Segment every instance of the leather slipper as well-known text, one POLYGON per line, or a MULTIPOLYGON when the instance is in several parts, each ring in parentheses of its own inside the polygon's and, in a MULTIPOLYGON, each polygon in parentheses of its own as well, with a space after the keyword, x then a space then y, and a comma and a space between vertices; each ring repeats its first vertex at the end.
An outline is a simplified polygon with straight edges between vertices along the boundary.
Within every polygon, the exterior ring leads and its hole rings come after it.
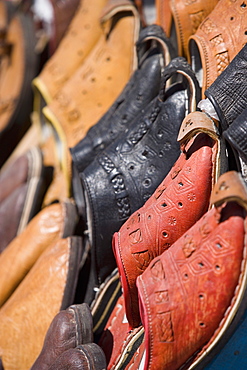
POLYGON ((212 11, 204 20, 200 25, 195 34, 190 37, 189 42, 189 61, 197 75, 200 85, 202 88, 202 99, 204 96, 204 92, 216 79, 224 70, 243 47, 247 41, 246 25, 247 21, 247 7, 245 1, 239 0, 235 1, 223 0, 219 0, 219 1, 212 11))
POLYGON ((144 112, 140 113, 132 123, 130 128, 99 154, 80 175, 85 202, 85 213, 84 218, 87 223, 89 243, 92 249, 92 278, 96 287, 101 284, 114 269, 116 264, 111 245, 113 235, 131 215, 135 211, 140 208, 151 195, 169 171, 180 154, 180 148, 177 137, 180 126, 187 113, 187 109, 194 111, 199 93, 197 86, 197 82, 190 67, 184 58, 175 58, 164 70, 163 82, 159 94, 149 105, 144 112), (184 75, 184 82, 175 83, 166 90, 166 83, 172 76, 184 75))
POLYGON ((73 303, 83 250, 81 238, 73 236, 59 240, 49 245, 36 262, 14 292, 0 310, 0 326, 1 330, 0 345, 0 352, 2 355, 3 366, 7 369, 12 369, 17 368, 21 370, 28 370, 34 362, 41 351, 46 333, 55 315, 61 310, 63 310, 73 303))
POLYGON ((146 357, 144 369, 156 369, 160 366, 164 369, 187 368, 191 369, 206 358, 232 322, 246 289, 246 241, 245 233, 247 194, 246 187, 240 175, 234 170, 223 174, 219 179, 212 193, 211 200, 211 209, 165 252, 159 257, 155 258, 141 276, 137 277, 137 284, 139 295, 141 316, 145 331, 145 344, 146 357))
POLYGON ((112 243, 122 285, 127 318, 131 327, 140 326, 140 321, 136 283, 137 277, 143 273, 153 259, 168 249, 181 236, 208 210, 210 197, 212 189, 219 176, 220 172, 227 169, 227 158, 224 154, 224 141, 220 139, 217 127, 211 118, 201 112, 193 112, 184 119, 177 138, 181 146, 181 154, 167 175, 152 195, 141 208, 134 212, 131 216, 122 226, 118 232, 114 234, 112 243))

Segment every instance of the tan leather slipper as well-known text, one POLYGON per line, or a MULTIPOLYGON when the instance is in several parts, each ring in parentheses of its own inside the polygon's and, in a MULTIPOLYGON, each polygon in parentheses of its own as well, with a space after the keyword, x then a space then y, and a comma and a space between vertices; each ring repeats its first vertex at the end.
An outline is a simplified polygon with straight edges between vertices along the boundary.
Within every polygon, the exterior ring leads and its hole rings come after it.
POLYGON ((246 27, 247 21, 247 5, 245 1, 239 0, 234 1, 228 0, 220 0, 213 10, 204 20, 200 25, 195 34, 191 36, 188 42, 189 52, 189 59, 193 69, 196 73, 202 89, 202 97, 204 97, 204 92, 216 79, 234 58, 247 42, 247 31, 246 27))
POLYGON ((50 244, 62 238, 72 235, 77 222, 77 214, 75 206, 71 200, 66 202, 53 204, 43 209, 30 221, 25 230, 10 243, 0 256, 0 307, 4 304, 27 274, 39 257, 50 244))
POLYGON ((101 26, 105 30, 97 44, 84 63, 74 74, 59 92, 49 105, 43 109, 44 116, 52 125, 60 152, 60 162, 68 182, 70 185, 71 171, 71 161, 70 154, 68 149, 76 144, 83 138, 90 127, 97 122, 100 117, 109 109, 128 81, 133 71, 136 67, 137 58, 135 52, 135 43, 139 35, 140 23, 140 18, 135 6, 128 0, 115 0, 108 3, 101 18, 101 26))
POLYGON ((29 370, 42 349, 44 338, 51 322, 56 314, 61 310, 65 309, 73 303, 77 280, 79 272, 83 248, 80 237, 73 236, 51 243, 43 253, 12 295, 0 310, 0 329, 1 333, 0 342, 0 352, 2 356, 3 365, 6 370, 29 370))

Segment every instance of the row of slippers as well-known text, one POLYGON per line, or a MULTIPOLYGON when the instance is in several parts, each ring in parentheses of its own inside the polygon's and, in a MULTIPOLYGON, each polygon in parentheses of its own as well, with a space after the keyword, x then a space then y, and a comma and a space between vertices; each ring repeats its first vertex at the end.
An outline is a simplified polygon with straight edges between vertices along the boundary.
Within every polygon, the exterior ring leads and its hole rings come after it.
MULTIPOLYGON (((206 327, 207 339, 203 335, 202 340, 210 343, 212 335, 219 325, 219 334, 222 335, 221 328, 228 329, 228 321, 225 325, 224 319, 232 321, 234 317, 243 313, 242 302, 245 290, 244 285, 244 227, 241 232, 236 226, 222 223, 221 219, 232 220, 230 216, 219 216, 230 201, 229 212, 236 212, 232 202, 237 200, 243 207, 246 201, 245 186, 236 173, 226 171, 230 162, 226 156, 224 137, 228 137, 234 143, 235 128, 231 137, 229 129, 234 125, 243 133, 246 128, 246 108, 220 136, 216 122, 205 112, 195 111, 186 116, 180 128, 178 136, 181 152, 168 174, 145 204, 130 216, 113 238, 113 248, 120 276, 123 293, 122 297, 116 270, 102 285, 91 307, 94 318, 94 336, 107 357, 109 369, 113 367, 120 354, 124 354, 135 341, 145 347, 145 356, 150 355, 150 335, 143 341, 143 327, 139 327, 141 321, 145 327, 145 332, 154 332, 152 324, 171 334, 175 329, 176 319, 172 325, 169 318, 170 311, 162 306, 159 316, 155 311, 159 302, 169 306, 178 299, 181 307, 182 297, 172 297, 166 302, 168 291, 178 291, 171 288, 180 279, 190 288, 188 302, 181 314, 185 315, 184 320, 178 319, 179 328, 182 320, 187 323, 186 317, 189 307, 192 311, 191 316, 196 317, 198 307, 190 304, 193 296, 203 301, 207 296, 210 302, 208 307, 200 309, 201 314, 212 316, 213 311, 217 313, 217 318, 209 322, 215 325, 208 330, 209 324, 204 322, 205 317, 190 330, 206 327), (210 217, 217 221, 212 238, 214 247, 209 247, 207 236, 211 236, 210 217), (164 271, 173 266, 175 270, 167 274, 175 277, 179 270, 181 277, 167 283, 164 271), (229 192, 222 199, 218 199, 219 189, 229 192), (193 279, 198 279, 202 272, 202 286, 198 286, 193 279), (204 244, 204 237, 206 241, 207 253, 202 253, 200 246, 204 244), (116 311, 124 325, 115 322, 116 311), (179 255, 176 269, 173 260, 175 254, 179 255), (225 268, 227 261, 239 266, 225 268), (239 253, 237 257, 227 258, 228 253, 239 253), (226 243, 223 237, 225 232, 231 239, 226 243), (210 308, 213 291, 214 295, 213 303, 218 307, 210 308), (108 322, 104 325, 113 307, 114 311, 108 322), (234 192, 236 187, 241 190, 241 196, 234 192), (218 301, 216 297, 218 288, 221 293, 218 301), (157 288, 152 287, 151 281, 158 284, 157 288), (217 187, 214 194, 212 190, 215 182, 217 187), (216 199, 210 201, 211 194, 215 195, 216 199), (153 307, 153 311, 147 311, 146 307, 153 307), (231 190, 231 180, 234 184, 234 191, 231 190), (127 335, 126 342, 122 340, 125 333, 127 335), (207 285, 211 281, 211 291, 207 285), (155 325, 157 319, 161 325, 155 325), (239 240, 239 247, 234 248, 239 240), (183 255, 188 264, 183 262, 183 255), (123 315, 129 319, 124 321, 123 315), (222 171, 221 177, 216 181, 222 171), (219 224, 222 230, 218 230, 219 224), (161 254, 162 259, 157 258, 161 254)), ((2 333, 7 333, 1 337, 2 349, 9 349, 2 354, 8 369, 8 361, 21 362, 26 365, 23 356, 31 338, 35 338, 36 351, 42 346, 43 338, 51 319, 58 310, 65 309, 74 300, 75 290, 85 284, 86 275, 82 274, 82 284, 79 276, 88 251, 81 238, 74 235, 78 214, 73 201, 63 204, 57 203, 44 209, 29 223, 27 227, 1 254, 1 295, 2 299, 1 318, 2 333), (13 341, 17 330, 21 333, 22 341, 13 341), (28 344, 23 336, 24 331, 28 333, 28 344), (28 315, 28 323, 22 320, 23 315, 28 315)), ((222 92, 219 81, 227 82, 227 78, 234 80, 234 73, 239 73, 239 61, 246 61, 246 48, 244 48, 217 81, 206 92, 217 103, 217 89, 222 92)), ((218 113, 225 117, 232 117, 229 106, 234 110, 244 101, 240 99, 233 105, 227 105, 227 99, 225 94, 223 110, 215 102, 218 113)), ((99 254, 99 261, 109 258, 110 249, 95 244, 92 249, 99 254)), ((244 160, 243 137, 237 134, 234 149, 236 156, 241 154, 244 160)), ((159 358, 163 367, 166 359, 161 356, 164 350, 156 337, 154 349, 158 348, 156 364, 159 358)), ((195 347, 192 347, 192 355, 203 346, 196 334, 195 347)), ((38 355, 34 349, 33 355, 29 350, 28 363, 38 355)), ((178 351, 174 350, 173 361, 184 361, 184 356, 179 360, 177 355, 178 351)), ((173 363, 166 366, 172 368, 181 366, 173 363)), ((97 216, 92 206, 92 218, 97 216)), ((201 353, 207 353, 204 346, 201 353)), ((186 346, 185 355, 189 354, 186 346)), ((185 338, 182 334, 177 338, 185 338)), ((160 343, 168 343, 165 339, 160 343)), ((109 268, 108 264, 102 266, 109 268)), ((95 274, 97 269, 93 268, 95 274)))
MULTIPOLYGON (((3 237, 8 239, 2 247, 1 263, 1 332, 6 334, 1 337, 1 350, 5 369, 11 368, 28 369, 38 355, 51 320, 58 311, 66 308, 73 302, 87 301, 91 307, 94 323, 94 340, 101 345, 107 358, 108 368, 138 366, 138 361, 146 366, 164 368, 166 360, 161 354, 167 350, 156 338, 163 336, 161 343, 170 341, 164 338, 167 334, 173 344, 173 325, 169 319, 171 308, 163 308, 157 313, 147 312, 153 294, 152 279, 144 271, 159 254, 168 256, 168 252, 178 238, 184 234, 209 209, 209 196, 219 176, 230 169, 237 169, 243 173, 245 157, 246 93, 246 46, 206 91, 207 96, 217 113, 217 120, 212 120, 208 114, 194 110, 201 97, 201 91, 194 73, 185 59, 169 57, 173 60, 169 65, 165 57, 172 54, 172 45, 157 25, 142 29, 137 45, 138 67, 125 89, 108 111, 77 145, 73 145, 87 127, 77 132, 71 144, 73 183, 73 198, 46 207, 33 218, 40 206, 39 202, 52 184, 55 191, 50 166, 43 166, 42 158, 43 152, 36 147, 20 158, 3 173, 1 188, 6 191, 1 202, 3 221, 12 226, 2 229, 3 237), (30 222, 10 244, 21 217, 23 224, 30 222), (121 293, 116 263, 120 273, 123 296, 119 297, 121 293), (169 333, 157 333, 151 323, 169 333), (143 343, 143 327, 139 328, 140 319, 145 327, 146 336, 143 343), (120 324, 125 313, 128 319, 127 326, 120 324), (131 357, 124 357, 128 352, 142 355, 131 357), (119 311, 120 322, 115 320, 116 310, 119 311), (107 325, 106 323, 113 308, 114 313, 107 325), (112 235, 119 230, 113 239, 113 252, 111 247, 112 235), (176 75, 184 76, 173 82, 176 75), (135 280, 140 281, 137 292, 135 280), (150 49, 146 44, 152 40, 150 49), (144 293, 151 286, 148 294, 144 293), (155 356, 155 362, 150 361, 155 356)), ((167 261, 153 267, 153 273, 157 278, 159 288, 164 285, 161 292, 157 287, 157 302, 166 304, 171 282, 162 281, 167 261)), ((71 130, 57 116, 63 112, 57 104, 56 119, 51 122, 62 144, 65 131, 66 142, 70 139, 71 130)), ((182 343, 184 350, 179 358, 176 349, 167 368, 179 367, 190 358, 187 347, 182 343)), ((59 368, 66 365, 62 358, 73 361, 73 356, 52 358, 49 364, 43 359, 37 368, 43 365, 59 368)), ((61 155, 61 166, 67 175, 71 172, 67 160, 68 143, 64 144, 66 154, 61 155)), ((242 296, 228 292, 228 299, 233 298, 232 311, 229 307, 231 321, 236 312, 235 298, 242 300, 242 296)), ((212 324, 217 325, 230 304, 225 303, 212 324)), ((186 243, 186 257, 195 256, 192 242, 186 243)), ((196 341, 191 348, 192 354, 201 349, 203 344, 196 336, 196 341)), ((102 353, 96 345, 92 345, 93 353, 83 358, 88 359, 96 350, 98 360, 102 359, 102 353)), ((243 274, 239 273, 232 286, 244 288, 241 282, 243 274)), ((206 335, 202 340, 208 342, 213 333, 205 329, 206 335)), ((53 103, 41 113, 51 111, 57 102, 53 103)), ((202 260, 197 263, 203 269, 207 261, 202 260)), ((71 86, 72 92, 79 81, 75 79, 71 86)), ((76 328, 75 337, 82 336, 80 329, 76 328)), ((42 75, 35 82, 37 87, 42 79, 42 75)), ((175 326, 183 320, 175 318, 175 326)), ((241 258, 233 260, 237 263, 245 259, 241 258)), ((99 368, 107 366, 103 360, 99 368)), ((179 297, 173 297, 174 306, 179 297)), ((84 343, 79 341, 72 349, 84 343)), ((161 309, 154 304, 152 310, 161 309)), ((94 119, 99 114, 93 110, 94 119)), ((42 353, 47 353, 46 345, 42 353)), ((216 300, 215 305, 223 303, 216 300)), ((54 337, 52 346, 56 345, 54 337)))

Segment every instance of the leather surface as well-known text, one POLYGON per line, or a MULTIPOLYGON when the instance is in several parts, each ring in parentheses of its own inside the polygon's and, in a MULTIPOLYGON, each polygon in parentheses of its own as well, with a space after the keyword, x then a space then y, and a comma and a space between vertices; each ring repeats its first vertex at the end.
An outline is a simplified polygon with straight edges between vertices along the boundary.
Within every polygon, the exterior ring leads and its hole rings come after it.
POLYGON ((178 55, 188 57, 188 41, 189 37, 196 33, 199 26, 206 17, 212 12, 214 8, 217 4, 219 0, 197 0, 193 1, 175 0, 170 0, 170 6, 172 14, 176 29, 178 48, 178 55))
POLYGON ((52 365, 48 370, 67 369, 81 370, 79 369, 89 370, 93 369, 96 370, 101 370, 106 369, 106 363, 104 354, 101 348, 97 344, 93 343, 88 343, 90 344, 81 345, 73 349, 70 349, 66 351, 60 356, 58 358, 52 365))
MULTIPOLYGON (((209 341, 220 329, 226 321, 238 293, 238 289, 246 269, 246 249, 244 224, 246 216, 246 212, 238 202, 237 198, 231 200, 224 197, 225 188, 230 194, 231 182, 223 175, 219 179, 215 188, 221 199, 219 205, 211 209, 179 239, 166 251, 159 257, 155 258, 146 270, 137 280, 137 285, 139 294, 142 320, 145 329, 146 355, 145 369, 157 369, 162 363, 162 369, 173 369, 178 368, 184 364, 188 367, 197 351, 207 347, 209 341)), ((241 187, 246 199, 246 189, 242 182, 241 187)))
POLYGON ((36 89, 37 99, 40 93, 47 103, 57 94, 65 83, 73 74, 89 54, 97 42, 102 32, 99 21, 102 10, 106 3, 106 0, 98 0, 97 2, 88 0, 80 0, 80 3, 64 37, 54 53, 45 64, 40 73, 33 81, 33 84, 36 89))
POLYGON ((1 193, 3 198, 0 204, 0 252, 2 252, 13 239, 17 235, 21 233, 31 219, 40 211, 44 195, 51 180, 49 172, 43 165, 43 160, 42 155, 39 149, 34 147, 20 157, 2 172, 0 182, 1 193))
MULTIPOLYGON (((158 97, 151 102, 144 113, 140 113, 132 123, 131 127, 96 157, 94 161, 80 174, 85 197, 87 213, 84 218, 88 221, 89 240, 92 246, 92 267, 96 280, 96 284, 102 283, 115 267, 115 260, 111 245, 113 235, 129 217, 132 213, 143 205, 152 194, 168 172, 180 154, 180 149, 177 137, 181 123, 186 114, 185 106, 186 96, 189 81, 193 81, 193 74, 189 66, 183 58, 174 59, 165 69, 164 89, 167 80, 181 69, 191 76, 192 80, 186 79, 183 86, 176 83, 167 90, 165 94, 162 88, 158 97)), ((189 91, 189 97, 193 96, 189 91)))
POLYGON ((16 160, 3 170, 0 173, 0 190, 1 188, 0 197, 0 204, 5 199, 17 188, 21 185, 27 182, 29 166, 28 157, 26 154, 22 154, 24 155, 19 156, 16 160))
POLYGON ((16 369, 25 370, 29 369, 37 357, 42 347, 45 335, 53 318, 59 311, 69 306, 73 301, 79 268, 82 249, 81 239, 78 237, 70 237, 72 238, 61 239, 49 245, 22 282, 0 310, 0 328, 1 332, 0 345, 0 350, 5 370, 12 370, 16 369))
POLYGON ((168 38, 171 34, 172 17, 172 14, 170 4, 170 0, 155 0, 156 16, 156 18, 155 23, 161 26, 164 30, 168 38))
POLYGON ((95 124, 110 107, 122 90, 128 81, 133 71, 136 67, 136 57, 134 47, 136 41, 139 35, 140 21, 139 17, 134 6, 131 7, 132 11, 130 11, 128 6, 116 10, 117 12, 105 22, 103 27, 104 33, 85 62, 73 75, 47 107, 43 108, 43 113, 46 118, 53 126, 55 130, 59 144, 62 148, 60 159, 62 167, 66 176, 70 177, 71 173, 71 160, 69 148, 74 146, 83 138, 90 127, 95 124))
POLYGON ((227 0, 220 0, 209 15, 204 20, 200 25, 196 32, 189 40, 189 60, 194 70, 198 72, 198 76, 201 74, 200 82, 202 87, 202 98, 205 91, 225 69, 246 43, 247 39, 245 31, 247 20, 247 11, 246 4, 239 0, 235 1, 227 0))
POLYGON ((238 116, 228 129, 223 132, 224 136, 233 147, 242 157, 246 162, 247 160, 247 108, 245 108, 242 113, 238 116))
POLYGON ((31 82, 37 72, 37 56, 34 51, 35 43, 34 29, 32 19, 27 15, 20 12, 13 15, 7 28, 7 31, 2 40, 1 54, 1 76, 2 74, 1 85, 0 114, 0 145, 1 151, 0 162, 0 166, 2 166, 14 149, 29 127, 30 125, 30 116, 32 109, 32 93, 31 82))
POLYGON ((72 235, 77 221, 77 215, 75 207, 73 203, 69 203, 54 204, 41 210, 30 222, 27 226, 25 230, 10 243, 0 256, 0 306, 2 306, 11 295, 35 263, 39 257, 50 244, 56 241, 60 238, 72 235))
POLYGON ((84 303, 70 306, 65 310, 63 310, 56 314, 50 325, 46 334, 41 352, 35 361, 30 370, 46 370, 52 365, 61 354, 71 348, 75 348, 79 345, 93 342, 93 324, 91 312, 88 305, 84 303))
POLYGON ((110 144, 122 132, 127 129, 137 114, 144 109, 149 102, 159 93, 162 71, 164 67, 168 62, 165 54, 169 53, 168 60, 172 52, 172 46, 160 27, 152 25, 145 28, 141 31, 139 39, 136 45, 136 49, 139 61, 137 70, 132 75, 130 79, 121 93, 110 108, 97 123, 90 128, 85 136, 71 151, 73 162, 79 172, 83 171, 89 163, 93 160, 96 155, 110 144), (153 45, 149 47, 145 45, 150 42, 160 44, 157 46, 153 45), (147 49, 145 53, 140 50, 147 49), (167 47, 162 47, 164 42, 167 47))
POLYGON ((0 208, 0 253, 2 253, 9 243, 14 239, 18 232, 18 229, 23 211, 26 199, 28 187, 28 183, 21 185, 15 190, 1 203, 0 208))
POLYGON ((222 129, 222 130, 226 130, 241 113, 246 108, 247 102, 247 91, 246 87, 247 83, 247 76, 246 72, 247 64, 247 45, 245 45, 238 53, 226 68, 208 88, 205 92, 206 97, 211 101, 219 117, 222 129))
MULTIPOLYGON (((123 296, 120 296, 112 313, 105 327, 99 342, 100 347, 102 348, 105 354, 107 363, 107 369, 114 369, 117 364, 124 363, 123 353, 126 349, 133 339, 134 336, 141 332, 142 327, 130 330, 128 322, 126 319, 126 316, 124 303, 123 296)), ((134 350, 137 350, 140 343, 143 338, 143 332, 138 337, 137 344, 134 350)))
POLYGON ((208 209, 212 187, 217 179, 215 169, 219 166, 218 159, 220 148, 219 140, 212 120, 203 113, 195 112, 188 115, 183 121, 180 132, 184 132, 186 128, 190 126, 190 138, 185 146, 181 139, 181 154, 167 175, 152 195, 141 208, 134 212, 113 237, 113 248, 120 274, 125 302, 127 319, 131 327, 140 326, 140 321, 136 283, 137 277, 142 274, 153 259, 164 252, 198 220, 208 209), (208 136, 209 129, 212 134, 208 136))
POLYGON ((32 24, 30 18, 22 14, 15 14, 12 18, 8 26, 7 31, 2 41, 1 52, 2 63, 1 68, 1 72, 4 77, 1 82, 2 95, 0 109, 1 107, 1 114, 0 127, 1 137, 4 130, 13 124, 16 119, 18 120, 23 119, 22 124, 26 124, 32 103, 32 98, 30 84, 36 70, 36 66, 32 48, 33 42, 33 34, 28 36, 27 32, 32 32, 32 24), (20 104, 26 105, 27 112, 20 112, 20 104), (20 94, 25 91, 27 95, 24 97, 20 94), (11 57, 12 63, 8 63, 11 57), (26 47, 29 46, 30 50, 26 47))
POLYGON ((58 156, 58 149, 57 145, 56 140, 52 132, 49 132, 44 141, 40 145, 43 154, 44 162, 46 166, 51 168, 52 172, 52 181, 44 197, 43 205, 46 206, 52 203, 57 201, 62 202, 71 197, 71 185, 67 178, 65 178, 64 174, 61 168, 58 156))
POLYGON ((108 368, 112 368, 115 357, 120 355, 120 351, 119 349, 122 345, 124 340, 123 340, 126 336, 129 330, 129 325, 125 318, 125 311, 123 298, 122 294, 118 299, 114 308, 107 322, 99 342, 100 347, 102 348, 105 354, 108 368))
POLYGON ((107 322, 112 312, 115 307, 119 297, 122 295, 121 290, 121 286, 119 278, 119 274, 117 268, 116 268, 108 278, 104 282, 100 287, 98 291, 94 300, 90 306, 92 312, 93 320, 93 324, 94 342, 98 343, 107 322))
POLYGON ((54 15, 53 22, 52 36, 49 40, 49 44, 50 54, 52 55, 65 35, 69 26, 71 21, 72 21, 78 7, 80 3, 80 0, 68 0, 62 1, 50 0, 51 5, 52 3, 54 15))

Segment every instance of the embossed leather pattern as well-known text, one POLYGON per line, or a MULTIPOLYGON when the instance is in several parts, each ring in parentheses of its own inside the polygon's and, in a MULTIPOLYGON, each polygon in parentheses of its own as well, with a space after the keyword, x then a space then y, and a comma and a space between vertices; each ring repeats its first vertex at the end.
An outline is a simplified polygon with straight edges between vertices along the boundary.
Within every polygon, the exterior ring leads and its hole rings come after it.
POLYGON ((129 81, 122 92, 104 116, 94 125, 90 128, 86 135, 71 151, 73 162, 79 172, 83 171, 89 163, 93 160, 96 155, 110 144, 122 132, 128 128, 132 121, 147 105, 154 97, 158 95, 160 87, 162 70, 166 64, 168 64, 173 53, 172 48, 161 27, 153 25, 142 30, 138 41, 136 45, 137 54, 139 59, 138 68, 132 75, 129 81), (146 44, 152 42, 159 42, 159 47, 152 46, 145 52, 146 44), (168 60, 167 62, 165 53, 168 53, 168 60), (144 49, 145 53, 141 51, 144 49))
POLYGON ((220 0, 211 13, 202 22, 194 35, 189 38, 189 61, 191 62, 193 69, 198 73, 198 77, 201 73, 200 81, 202 88, 202 94, 208 88, 225 69, 247 42, 246 26, 247 22, 247 11, 246 2, 241 0, 220 0))
POLYGON ((105 0, 97 0, 97 2, 93 2, 90 0, 81 0, 78 8, 64 37, 61 41, 55 52, 48 60, 37 77, 33 81, 33 85, 35 89, 35 108, 39 113, 41 96, 47 104, 55 96, 66 82, 83 62, 89 54, 99 39, 102 33, 99 20, 103 8, 107 1, 105 0))
POLYGON ((172 14, 176 29, 178 48, 178 55, 188 57, 188 40, 191 35, 195 34, 199 26, 202 22, 213 10, 219 0, 170 0, 170 6, 172 14))
POLYGON ((245 228, 247 196, 246 189, 240 176, 233 171, 223 174, 219 179, 215 187, 211 200, 215 206, 211 209, 165 252, 160 256, 155 258, 142 275, 137 278, 137 284, 139 295, 142 321, 145 330, 146 358, 144 369, 156 369, 160 366, 164 369, 176 369, 183 365, 187 368, 200 350, 199 356, 202 355, 221 332, 225 325, 229 325, 238 304, 239 295, 242 295, 241 284, 245 285, 246 273, 246 232, 245 228))
POLYGON ((140 326, 140 321, 136 283, 136 278, 143 273, 152 260, 166 250, 181 236, 208 210, 211 191, 216 179, 216 173, 215 168, 219 167, 218 156, 220 149, 219 137, 216 133, 213 122, 205 113, 195 112, 188 115, 183 121, 180 132, 184 132, 190 126, 190 140, 185 144, 181 139, 181 154, 167 175, 152 195, 140 209, 133 213, 120 229, 113 237, 113 248, 120 274, 125 302, 126 314, 131 327, 140 326), (211 137, 207 135, 211 127, 211 137))
POLYGON ((118 1, 113 0, 110 13, 105 14, 104 18, 101 18, 103 32, 97 43, 88 57, 85 61, 74 73, 63 87, 49 104, 42 111, 46 119, 52 125, 59 149, 57 151, 60 163, 67 181, 70 181, 71 175, 71 159, 69 148, 75 146, 86 134, 90 127, 94 125, 111 106, 126 84, 136 67, 137 58, 135 52, 135 43, 139 37, 140 27, 140 18, 134 5, 129 1, 125 1, 124 5, 119 6, 118 1))
POLYGON ((132 123, 130 128, 125 132, 96 157, 94 161, 80 174, 86 202, 86 213, 85 218, 88 222, 89 240, 92 246, 92 267, 96 280, 96 285, 101 283, 111 272, 115 268, 116 264, 111 245, 113 235, 130 216, 135 211, 145 203, 169 171, 180 154, 180 148, 177 138, 178 132, 182 121, 186 115, 187 93, 189 88, 190 105, 188 109, 192 109, 200 93, 196 97, 194 93, 198 90, 197 82, 191 69, 184 58, 176 58, 164 69, 164 83, 159 95, 149 105, 144 113, 140 113, 132 123), (165 92, 165 86, 170 77, 180 72, 186 75, 184 83, 175 83, 165 92))
POLYGON ((208 88, 205 92, 206 97, 211 101, 219 117, 222 129, 222 130, 226 130, 232 123, 242 112, 247 107, 247 75, 246 71, 247 67, 247 45, 245 45, 239 52, 226 68, 208 88))

